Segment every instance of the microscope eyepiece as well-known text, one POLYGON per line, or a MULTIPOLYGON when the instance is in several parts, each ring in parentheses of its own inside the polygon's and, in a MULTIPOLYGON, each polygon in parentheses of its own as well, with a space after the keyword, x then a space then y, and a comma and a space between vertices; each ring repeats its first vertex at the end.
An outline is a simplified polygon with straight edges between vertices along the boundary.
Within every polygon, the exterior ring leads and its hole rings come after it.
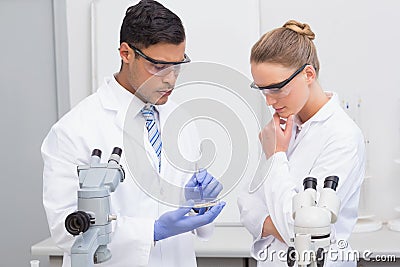
POLYGON ((118 164, 119 164, 120 158, 122 154, 122 149, 118 147, 114 147, 114 148, 109 160, 108 159, 109 164, 112 160, 113 161, 118 164))
POLYGON ((312 189, 316 190, 317 184, 317 179, 313 177, 306 177, 303 181, 304 190, 305 190, 309 188, 314 188, 312 189))
POLYGON ((91 166, 92 164, 96 165, 94 164, 98 164, 100 163, 102 151, 99 149, 94 149, 92 152, 91 158, 90 161, 91 166))
POLYGON ((91 221, 91 219, 90 215, 83 211, 77 211, 70 214, 66 217, 65 223, 65 227, 68 232, 72 235, 75 236, 85 232, 89 229, 91 221))
POLYGON ((94 149, 92 152, 91 156, 99 156, 97 157, 101 158, 102 151, 98 149, 94 149))
POLYGON ((330 188, 334 190, 335 192, 338 184, 339 178, 340 177, 334 176, 329 176, 325 178, 324 184, 324 188, 330 188))
POLYGON ((112 150, 112 154, 116 154, 121 157, 122 153, 122 149, 118 147, 114 147, 113 152, 112 150))

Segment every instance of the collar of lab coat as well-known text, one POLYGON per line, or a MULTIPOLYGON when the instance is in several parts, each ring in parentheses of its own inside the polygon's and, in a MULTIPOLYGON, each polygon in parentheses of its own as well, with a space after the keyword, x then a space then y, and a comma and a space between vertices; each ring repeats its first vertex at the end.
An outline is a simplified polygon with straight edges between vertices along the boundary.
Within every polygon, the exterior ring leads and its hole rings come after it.
MULTIPOLYGON (((134 117, 138 115, 141 111, 141 110, 146 104, 141 100, 118 83, 113 74, 111 77, 106 77, 104 80, 104 85, 100 87, 98 92, 100 96, 101 101, 104 108, 109 110, 113 110, 117 112, 116 123, 119 127, 123 128, 125 117, 129 108, 130 116, 134 117)), ((168 101, 168 105, 166 104, 162 105, 154 105, 155 109, 158 113, 161 124, 171 111, 174 105, 168 101), (161 113, 166 116, 160 116, 161 113)))
MULTIPOLYGON (((125 117, 126 114, 131 102, 132 102, 138 106, 141 101, 143 107, 144 103, 123 87, 118 83, 113 75, 110 77, 106 77, 104 80, 104 84, 99 88, 98 93, 102 104, 104 109, 112 110, 117 112, 116 119, 116 124, 121 128, 123 128, 125 117)), ((141 110, 139 109, 136 111, 138 112, 141 110)))
POLYGON ((314 122, 319 122, 327 120, 335 111, 336 110, 338 105, 339 105, 339 100, 338 95, 334 92, 328 92, 328 91, 324 93, 329 97, 329 98, 328 102, 323 106, 321 108, 317 113, 304 123, 301 123, 301 122, 297 115, 296 116, 294 121, 298 129, 300 130, 306 126, 309 125, 314 122))
POLYGON ((145 103, 118 83, 114 75, 113 76, 105 79, 105 81, 108 85, 110 89, 111 93, 114 97, 114 99, 110 98, 111 99, 107 99, 107 107, 114 110, 118 110, 122 107, 127 107, 131 104, 131 102, 134 107, 134 109, 130 109, 135 112, 132 115, 136 116, 138 114, 145 104, 145 103))

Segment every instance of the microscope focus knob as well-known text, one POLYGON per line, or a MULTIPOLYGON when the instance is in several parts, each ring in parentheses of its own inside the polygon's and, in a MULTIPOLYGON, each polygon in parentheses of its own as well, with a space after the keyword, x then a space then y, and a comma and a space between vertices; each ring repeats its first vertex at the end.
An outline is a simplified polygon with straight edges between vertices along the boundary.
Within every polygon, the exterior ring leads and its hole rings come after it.
POLYGON ((325 258, 325 252, 323 248, 318 248, 316 256, 317 262, 317 267, 322 267, 324 266, 325 258))
POLYGON ((117 215, 110 214, 109 216, 108 214, 108 221, 111 222, 113 220, 117 220, 117 215))
POLYGON ((85 232, 89 229, 91 223, 93 223, 93 220, 89 214, 83 211, 77 211, 68 215, 65 220, 65 227, 66 229, 70 234, 75 236, 85 232))
POLYGON ((296 251, 294 247, 289 247, 287 253, 287 265, 290 267, 294 266, 296 259, 296 251))

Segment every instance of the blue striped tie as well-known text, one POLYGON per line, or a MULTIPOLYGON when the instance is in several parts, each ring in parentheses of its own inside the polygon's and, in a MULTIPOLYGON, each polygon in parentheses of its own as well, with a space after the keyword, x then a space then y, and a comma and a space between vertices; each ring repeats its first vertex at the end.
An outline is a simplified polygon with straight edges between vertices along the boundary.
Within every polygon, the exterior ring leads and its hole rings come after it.
POLYGON ((141 111, 146 121, 146 127, 148 131, 148 136, 150 143, 154 149, 159 161, 159 172, 161 168, 161 157, 162 143, 160 134, 154 113, 154 106, 152 105, 146 105, 141 111))

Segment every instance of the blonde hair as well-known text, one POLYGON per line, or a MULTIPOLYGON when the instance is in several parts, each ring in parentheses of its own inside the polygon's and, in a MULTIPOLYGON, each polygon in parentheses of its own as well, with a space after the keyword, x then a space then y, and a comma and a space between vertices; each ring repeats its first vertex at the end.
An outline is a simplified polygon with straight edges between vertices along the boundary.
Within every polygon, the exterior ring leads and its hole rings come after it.
POLYGON ((294 20, 289 20, 282 26, 264 34, 253 46, 251 52, 250 61, 256 63, 277 63, 289 68, 299 68, 306 63, 311 64, 316 69, 317 76, 320 68, 316 48, 312 40, 315 40, 315 35, 308 24, 298 22, 294 20))

